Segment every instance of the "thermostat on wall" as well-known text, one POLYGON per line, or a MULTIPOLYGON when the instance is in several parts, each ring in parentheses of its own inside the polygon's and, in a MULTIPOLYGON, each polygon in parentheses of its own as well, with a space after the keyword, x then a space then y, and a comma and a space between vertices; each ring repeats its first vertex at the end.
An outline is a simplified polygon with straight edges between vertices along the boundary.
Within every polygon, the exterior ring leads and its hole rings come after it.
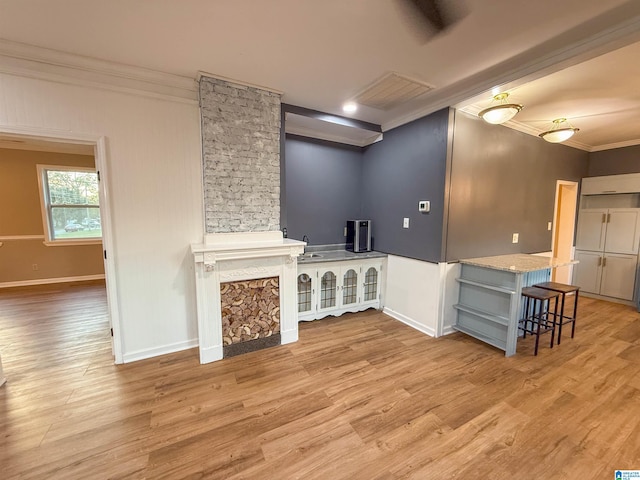
POLYGON ((430 201, 419 201, 419 212, 424 213, 429 213, 430 211, 430 201))

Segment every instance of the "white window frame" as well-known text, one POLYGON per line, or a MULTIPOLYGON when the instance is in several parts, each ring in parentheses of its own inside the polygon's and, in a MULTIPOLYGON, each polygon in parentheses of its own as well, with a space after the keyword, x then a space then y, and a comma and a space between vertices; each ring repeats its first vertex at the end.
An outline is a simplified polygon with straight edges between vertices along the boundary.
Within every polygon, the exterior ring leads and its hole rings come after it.
POLYGON ((55 239, 52 233, 53 229, 51 214, 52 209, 50 204, 48 192, 48 184, 46 181, 46 172, 50 170, 62 171, 85 172, 97 173, 96 168, 75 166, 49 165, 37 164, 38 183, 45 241, 43 243, 47 246, 89 245, 102 243, 102 237, 81 238, 71 239, 73 238, 55 239))

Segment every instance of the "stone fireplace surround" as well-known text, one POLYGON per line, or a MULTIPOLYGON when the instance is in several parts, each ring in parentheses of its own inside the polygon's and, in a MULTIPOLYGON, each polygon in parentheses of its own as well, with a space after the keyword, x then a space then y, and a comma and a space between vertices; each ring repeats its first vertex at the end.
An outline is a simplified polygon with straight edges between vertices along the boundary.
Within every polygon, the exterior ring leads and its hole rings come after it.
POLYGON ((200 363, 209 363, 223 358, 222 311, 220 288, 221 283, 275 277, 279 278, 281 344, 285 344, 298 341, 298 327, 296 293, 297 266, 296 257, 304 252, 305 243, 296 240, 284 239, 280 231, 264 232, 220 233, 206 234, 202 244, 191 244, 191 250, 194 257, 195 269, 200 363))

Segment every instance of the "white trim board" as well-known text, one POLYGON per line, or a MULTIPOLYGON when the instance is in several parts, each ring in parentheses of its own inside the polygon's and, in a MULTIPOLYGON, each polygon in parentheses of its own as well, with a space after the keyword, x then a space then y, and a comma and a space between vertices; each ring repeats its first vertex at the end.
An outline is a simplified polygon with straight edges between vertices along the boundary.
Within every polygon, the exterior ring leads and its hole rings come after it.
POLYGON ((130 93, 189 103, 198 103, 198 91, 196 79, 97 59, 0 39, 0 72, 32 78, 42 79, 56 82, 118 91, 124 93, 130 93))
MULTIPOLYGON (((162 355, 178 352, 198 347, 198 339, 196 338, 190 340, 161 346, 149 349, 134 351, 123 355, 123 364, 155 357, 162 355)), ((193 355, 196 357, 197 353, 193 355)))
POLYGON ((419 331, 432 337, 436 337, 436 333, 434 329, 426 326, 419 323, 407 316, 393 310, 387 307, 384 307, 382 312, 397 320, 419 331))
POLYGON ((19 281, 7 282, 0 282, 0 288, 7 288, 27 286, 32 286, 50 284, 65 283, 86 281, 101 280, 105 279, 105 274, 96 274, 94 275, 48 278, 19 281))
POLYGON ((0 236, 0 242, 9 241, 33 240, 44 240, 44 235, 12 235, 10 236, 0 236))
POLYGON ((448 106, 459 108, 462 101, 466 104, 475 96, 484 94, 497 86, 502 86, 503 90, 512 89, 517 86, 630 44, 634 43, 640 39, 640 16, 636 14, 634 2, 627 2, 619 7, 557 36, 512 58, 451 85, 430 92, 424 106, 420 109, 395 120, 381 125, 384 132, 432 113, 448 106))

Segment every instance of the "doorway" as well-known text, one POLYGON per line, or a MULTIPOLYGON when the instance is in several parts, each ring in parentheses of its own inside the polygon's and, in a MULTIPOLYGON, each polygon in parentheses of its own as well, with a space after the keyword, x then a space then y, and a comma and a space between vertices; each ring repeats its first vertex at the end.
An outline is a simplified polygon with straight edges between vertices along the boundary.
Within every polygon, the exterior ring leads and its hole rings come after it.
POLYGON ((82 147, 92 150, 95 161, 95 168, 98 173, 98 192, 100 208, 100 220, 102 231, 102 246, 104 261, 104 269, 108 317, 111 330, 111 346, 115 364, 123 363, 121 332, 117 303, 115 265, 113 251, 112 224, 108 193, 108 174, 105 138, 100 136, 63 133, 32 128, 22 128, 0 127, 0 139, 13 141, 24 144, 26 150, 34 149, 47 152, 47 145, 53 150, 66 146, 73 150, 82 147))
MULTIPOLYGON (((570 181, 557 180, 556 190, 552 239, 552 256, 564 260, 569 260, 573 259, 574 247, 574 239, 578 194, 578 183, 570 181)), ((555 268, 552 273, 552 281, 561 283, 570 284, 572 279, 573 268, 572 264, 567 266, 555 268)))

